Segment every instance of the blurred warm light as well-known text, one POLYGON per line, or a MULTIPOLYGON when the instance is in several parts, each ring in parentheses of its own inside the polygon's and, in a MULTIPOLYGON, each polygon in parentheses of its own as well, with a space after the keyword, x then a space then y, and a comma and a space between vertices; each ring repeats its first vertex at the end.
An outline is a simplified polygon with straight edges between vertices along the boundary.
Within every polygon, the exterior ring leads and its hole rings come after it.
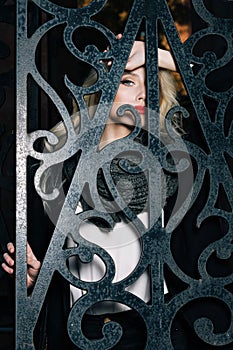
POLYGON ((88 5, 93 1, 91 0, 80 0, 82 1, 78 1, 78 6, 80 7, 84 7, 88 5))
POLYGON ((187 40, 191 34, 191 26, 189 24, 183 25, 178 24, 180 23, 175 22, 175 25, 180 37, 181 42, 183 42, 187 40))
POLYGON ((128 15, 128 12, 126 11, 121 11, 123 12, 119 13, 119 17, 122 22, 126 20, 128 15))

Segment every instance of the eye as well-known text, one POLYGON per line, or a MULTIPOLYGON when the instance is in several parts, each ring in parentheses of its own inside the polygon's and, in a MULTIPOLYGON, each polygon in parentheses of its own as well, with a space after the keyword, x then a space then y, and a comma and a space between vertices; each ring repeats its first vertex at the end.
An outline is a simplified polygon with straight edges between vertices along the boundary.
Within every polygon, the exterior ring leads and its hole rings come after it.
POLYGON ((122 84, 126 86, 134 86, 134 82, 132 80, 126 79, 122 79, 121 81, 121 85, 122 84))

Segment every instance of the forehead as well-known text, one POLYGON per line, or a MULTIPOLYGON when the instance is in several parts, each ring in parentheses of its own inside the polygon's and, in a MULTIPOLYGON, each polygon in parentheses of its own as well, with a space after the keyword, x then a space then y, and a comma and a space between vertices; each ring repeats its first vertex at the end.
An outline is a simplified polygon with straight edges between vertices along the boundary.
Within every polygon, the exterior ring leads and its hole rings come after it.
POLYGON ((144 78, 146 71, 145 66, 141 66, 137 68, 136 68, 133 70, 129 70, 125 69, 123 75, 129 75, 136 78, 137 77, 143 76, 144 78))

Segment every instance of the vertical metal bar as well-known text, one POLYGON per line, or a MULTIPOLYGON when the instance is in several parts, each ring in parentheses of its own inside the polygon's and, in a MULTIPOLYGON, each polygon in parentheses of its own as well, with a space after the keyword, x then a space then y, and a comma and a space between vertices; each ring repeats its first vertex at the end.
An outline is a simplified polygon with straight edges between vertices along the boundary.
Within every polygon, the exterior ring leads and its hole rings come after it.
POLYGON ((31 335, 28 331, 29 322, 27 309, 26 267, 26 251, 27 229, 27 201, 26 188, 27 140, 27 60, 32 59, 27 49, 27 0, 17 0, 16 31, 17 35, 16 40, 16 103, 17 107, 16 116, 16 166, 17 170, 16 175, 16 269, 15 267, 16 275, 16 345, 16 349, 22 350, 25 349, 33 349, 31 335))

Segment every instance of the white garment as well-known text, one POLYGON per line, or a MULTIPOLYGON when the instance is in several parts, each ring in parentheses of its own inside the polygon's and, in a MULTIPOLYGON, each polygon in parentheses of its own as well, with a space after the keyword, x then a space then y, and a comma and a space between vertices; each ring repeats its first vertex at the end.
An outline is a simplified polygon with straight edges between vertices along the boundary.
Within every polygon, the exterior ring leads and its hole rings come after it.
MULTIPOLYGON (((115 224, 114 229, 107 232, 88 222, 83 223, 80 228, 80 235, 87 240, 105 249, 112 258, 115 264, 115 275, 112 283, 118 282, 129 276, 136 267, 139 261, 141 254, 141 247, 138 233, 135 229, 132 224, 122 221, 115 224)), ((69 263, 69 268, 72 274, 84 281, 98 281, 105 275, 105 265, 99 256, 95 255, 91 263, 82 263, 75 257, 70 258, 69 263)), ((129 285, 126 289, 146 302, 150 301, 150 280, 148 272, 146 270, 133 284, 129 285)), ((129 309, 126 305, 110 301, 106 301, 96 305, 89 310, 90 313, 96 314, 100 314, 108 312, 117 312, 129 309)), ((85 293, 85 292, 71 285, 70 287, 71 297, 71 305, 85 293)), ((148 213, 144 212, 138 215, 139 219, 146 225, 148 221, 148 213)), ((70 247, 74 246, 74 242, 70 236, 68 239, 68 246, 70 247)))

